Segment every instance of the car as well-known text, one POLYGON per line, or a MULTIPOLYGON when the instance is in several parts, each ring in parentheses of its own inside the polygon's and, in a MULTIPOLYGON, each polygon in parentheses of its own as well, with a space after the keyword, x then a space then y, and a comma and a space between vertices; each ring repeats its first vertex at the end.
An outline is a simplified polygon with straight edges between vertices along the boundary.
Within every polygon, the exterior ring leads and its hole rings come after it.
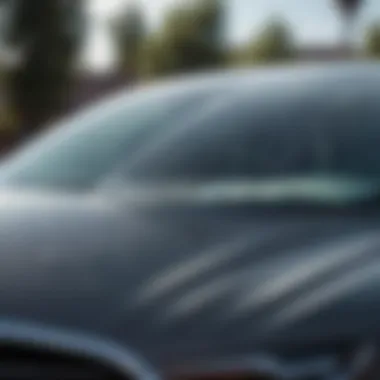
POLYGON ((0 169, 0 379, 156 379, 190 380, 231 378, 352 379, 378 375, 378 345, 380 334, 380 65, 369 62, 340 62, 325 64, 301 64, 200 73, 160 81, 117 94, 56 123, 3 159, 0 169))

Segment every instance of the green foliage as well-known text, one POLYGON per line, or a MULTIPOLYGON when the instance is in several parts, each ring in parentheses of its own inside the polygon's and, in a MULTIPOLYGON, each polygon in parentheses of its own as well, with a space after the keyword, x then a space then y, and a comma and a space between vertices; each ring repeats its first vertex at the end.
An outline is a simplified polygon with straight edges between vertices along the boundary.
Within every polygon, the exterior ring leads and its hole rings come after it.
POLYGON ((111 25, 111 32, 116 47, 117 59, 117 65, 119 72, 126 73, 133 75, 137 75, 139 66, 141 54, 146 37, 146 28, 144 16, 141 9, 136 3, 131 6, 128 6, 123 12, 112 20, 111 25))
POLYGON ((278 20, 272 20, 266 25, 258 36, 248 48, 248 50, 244 56, 252 62, 265 63, 273 63, 288 60, 294 57, 295 48, 292 34, 287 24, 278 20))
POLYGON ((16 118, 4 104, 0 109, 0 156, 1 156, 11 149, 18 141, 20 137, 20 132, 18 128, 18 124, 16 118))
POLYGON ((58 0, 19 0, 15 5, 10 29, 7 38, 10 45, 22 52, 22 58, 20 64, 11 71, 7 83, 13 113, 17 114, 19 122, 24 134, 31 133, 63 110, 65 102, 69 97, 70 83, 71 76, 81 42, 85 26, 84 20, 84 2, 80 0, 62 2, 58 0))
POLYGON ((378 22, 373 24, 368 28, 368 29, 366 33, 365 40, 365 49, 367 54, 372 57, 379 58, 380 58, 380 23, 378 22))
POLYGON ((222 49, 223 40, 224 14, 224 6, 221 0, 199 0, 195 2, 193 8, 189 10, 189 20, 191 25, 198 34, 198 37, 211 49, 222 49))
POLYGON ((172 8, 166 16, 161 30, 147 41, 143 54, 143 62, 142 66, 143 74, 149 77, 181 73, 192 72, 218 66, 223 64, 223 34, 222 36, 224 7, 221 1, 213 0, 200 0, 186 7, 182 5, 172 8))
POLYGON ((245 66, 248 64, 252 63, 252 55, 250 50, 247 46, 243 45, 243 46, 234 47, 230 49, 226 52, 226 65, 229 67, 234 67, 245 66))

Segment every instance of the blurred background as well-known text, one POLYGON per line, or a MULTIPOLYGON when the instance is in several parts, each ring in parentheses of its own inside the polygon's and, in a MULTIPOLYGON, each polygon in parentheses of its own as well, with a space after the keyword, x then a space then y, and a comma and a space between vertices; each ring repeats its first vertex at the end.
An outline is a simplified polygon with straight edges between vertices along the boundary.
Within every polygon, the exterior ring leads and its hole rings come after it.
POLYGON ((380 59, 380 0, 0 0, 0 153, 7 152, 29 136, 46 127, 54 120, 77 110, 111 93, 162 77, 192 72, 232 67, 304 62, 358 59, 380 59))

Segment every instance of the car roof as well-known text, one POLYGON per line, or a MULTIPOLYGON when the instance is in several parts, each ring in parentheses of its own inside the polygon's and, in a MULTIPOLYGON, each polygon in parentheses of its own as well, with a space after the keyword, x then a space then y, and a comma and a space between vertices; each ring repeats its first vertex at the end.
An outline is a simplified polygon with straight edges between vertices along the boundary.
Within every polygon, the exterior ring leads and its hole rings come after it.
MULTIPOLYGON (((256 93, 263 92, 287 96, 290 89, 299 93, 298 89, 303 89, 311 95, 319 96, 334 95, 335 91, 350 90, 358 94, 359 90, 364 92, 373 91, 377 92, 380 87, 380 64, 373 61, 348 61, 344 62, 314 63, 316 64, 295 63, 214 70, 188 74, 180 74, 141 83, 132 89, 122 90, 106 99, 111 100, 117 100, 123 102, 123 98, 128 98, 132 94, 153 92, 164 95, 170 93, 185 95, 191 93, 217 93, 224 91, 232 96, 237 94, 256 93)), ((105 99, 97 103, 102 104, 105 99)))
POLYGON ((150 88, 159 86, 166 87, 170 87, 174 86, 178 87, 198 86, 202 87, 209 86, 213 84, 224 84, 229 87, 235 80, 240 86, 245 87, 252 85, 254 83, 258 84, 262 83, 267 85, 283 83, 294 84, 302 82, 317 82, 323 80, 332 80, 337 79, 347 81, 355 82, 368 79, 380 79, 380 64, 374 61, 345 61, 343 62, 309 63, 291 63, 278 65, 272 64, 272 65, 226 69, 207 71, 196 73, 176 75, 145 84, 141 87, 150 88))
POLYGON ((350 61, 352 62, 317 63, 313 64, 295 63, 215 70, 188 74, 180 74, 140 83, 131 88, 124 89, 95 102, 91 105, 61 120, 63 124, 74 119, 89 115, 113 115, 116 111, 124 109, 126 104, 133 98, 143 98, 147 95, 151 99, 186 99, 205 96, 211 99, 215 96, 223 95, 225 101, 245 98, 253 96, 266 99, 268 105, 272 103, 273 98, 281 99, 285 102, 291 99, 296 102, 302 99, 308 99, 312 102, 323 99, 327 102, 335 100, 343 95, 348 97, 354 102, 359 98, 371 96, 375 101, 380 93, 380 64, 372 61, 350 61))

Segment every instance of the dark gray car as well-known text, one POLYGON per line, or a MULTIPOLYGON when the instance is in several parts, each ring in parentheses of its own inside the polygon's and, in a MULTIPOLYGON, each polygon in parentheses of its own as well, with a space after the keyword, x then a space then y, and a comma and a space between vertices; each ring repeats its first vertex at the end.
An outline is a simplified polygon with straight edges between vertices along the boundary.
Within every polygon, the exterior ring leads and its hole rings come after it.
POLYGON ((143 87, 101 103, 62 122, 9 157, 0 168, 0 379, 9 378, 17 369, 20 379, 29 379, 32 373, 40 374, 36 378, 61 378, 83 371, 91 378, 108 378, 103 365, 116 376, 154 377, 180 377, 179 372, 259 370, 276 375, 336 374, 350 370, 353 359, 341 367, 341 358, 350 358, 364 347, 375 348, 380 330, 380 67, 374 63, 351 64, 247 70, 200 75, 143 87))

